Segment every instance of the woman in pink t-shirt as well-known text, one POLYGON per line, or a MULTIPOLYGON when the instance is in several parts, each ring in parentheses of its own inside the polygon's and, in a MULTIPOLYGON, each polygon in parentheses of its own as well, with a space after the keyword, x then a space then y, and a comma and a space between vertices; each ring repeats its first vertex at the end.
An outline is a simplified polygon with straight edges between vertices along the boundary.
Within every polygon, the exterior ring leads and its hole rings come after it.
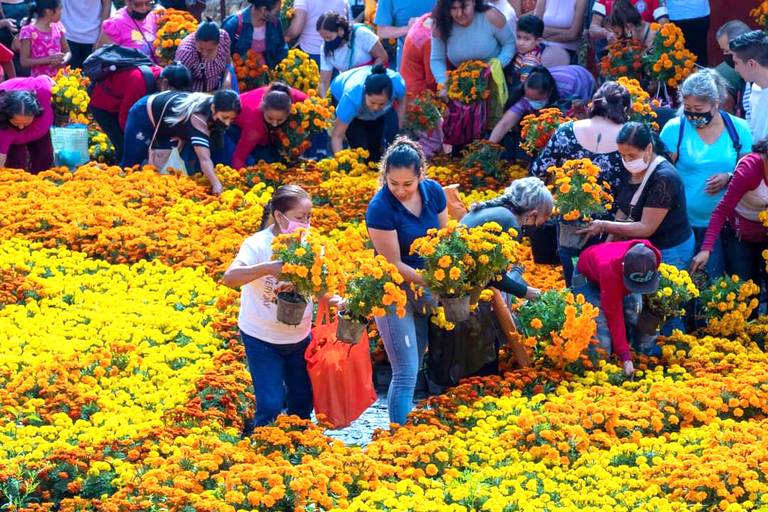
POLYGON ((38 173, 51 167, 53 163, 53 151, 50 135, 50 128, 53 123, 53 112, 51 104, 51 89, 54 82, 49 76, 37 76, 39 77, 16 78, 0 83, 0 167, 24 169, 33 173, 38 173))
POLYGON ((60 22, 61 18, 62 8, 60 0, 38 0, 31 12, 26 24, 19 33, 19 39, 21 43, 20 60, 21 66, 30 68, 30 76, 37 76, 42 75, 55 76, 58 70, 69 62, 71 55, 63 26, 60 22), (30 23, 33 13, 35 17, 34 23, 30 23))
POLYGON ((153 43, 156 38, 158 15, 157 11, 152 10, 153 0, 125 0, 125 7, 116 11, 114 15, 102 23, 102 33, 96 45, 96 48, 110 44, 116 44, 124 47, 136 49, 149 56, 153 61, 157 62, 154 54, 153 43))

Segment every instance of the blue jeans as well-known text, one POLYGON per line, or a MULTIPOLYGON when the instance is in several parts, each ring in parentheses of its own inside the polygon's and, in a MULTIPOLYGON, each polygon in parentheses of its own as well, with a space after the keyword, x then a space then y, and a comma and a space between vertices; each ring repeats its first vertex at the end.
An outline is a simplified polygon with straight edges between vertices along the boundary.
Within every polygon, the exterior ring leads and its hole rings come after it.
MULTIPOLYGON (((709 278, 713 280, 725 274, 725 257, 722 242, 722 235, 715 242, 707 264, 705 270, 709 278)), ((702 228, 692 227, 695 239, 695 247, 694 254, 698 253, 701 249, 707 227, 702 228)))
MULTIPOLYGON (((135 103, 131 108, 128 115, 125 128, 124 147, 123 157, 120 163, 120 167, 131 167, 135 165, 141 164, 147 160, 149 147, 154 132, 154 128, 149 118, 147 111, 147 102, 148 96, 144 96, 135 103)), ((166 148, 170 147, 170 140, 162 141, 158 139, 155 146, 158 148, 166 148)))
POLYGON ((310 336, 298 343, 284 345, 269 343, 251 336, 241 331, 241 336, 245 349, 248 365, 252 380, 256 399, 256 410, 253 422, 254 426, 263 426, 273 422, 287 404, 287 414, 309 419, 313 408, 313 396, 311 382, 306 368, 305 353, 310 341, 310 336))
POLYGON ((383 341, 392 369, 392 380, 389 387, 387 399, 388 410, 391 423, 404 424, 410 411, 413 407, 413 400, 417 379, 418 372, 421 367, 423 356, 428 344, 429 314, 420 307, 429 299, 425 298, 418 302, 414 301, 410 291, 405 317, 400 318, 392 312, 380 317, 375 317, 376 324, 383 341))

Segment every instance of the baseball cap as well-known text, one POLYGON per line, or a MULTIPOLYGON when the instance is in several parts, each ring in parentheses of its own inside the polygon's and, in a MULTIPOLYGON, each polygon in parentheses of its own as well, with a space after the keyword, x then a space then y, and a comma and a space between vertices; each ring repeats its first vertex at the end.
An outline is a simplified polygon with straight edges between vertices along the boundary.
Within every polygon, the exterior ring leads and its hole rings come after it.
POLYGON ((623 270, 623 278, 625 287, 632 293, 649 294, 655 292, 658 288, 660 277, 658 269, 659 264, 656 253, 646 245, 642 243, 638 243, 629 249, 624 257, 623 270))

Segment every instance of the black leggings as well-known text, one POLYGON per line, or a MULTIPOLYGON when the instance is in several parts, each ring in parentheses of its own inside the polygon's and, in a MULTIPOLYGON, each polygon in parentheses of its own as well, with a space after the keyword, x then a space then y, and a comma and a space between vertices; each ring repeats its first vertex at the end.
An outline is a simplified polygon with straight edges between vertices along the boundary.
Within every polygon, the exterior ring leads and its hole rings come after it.
POLYGON ((385 122, 385 115, 373 120, 361 120, 355 117, 347 128, 346 135, 347 142, 351 148, 363 148, 369 151, 369 161, 377 162, 381 159, 385 122))

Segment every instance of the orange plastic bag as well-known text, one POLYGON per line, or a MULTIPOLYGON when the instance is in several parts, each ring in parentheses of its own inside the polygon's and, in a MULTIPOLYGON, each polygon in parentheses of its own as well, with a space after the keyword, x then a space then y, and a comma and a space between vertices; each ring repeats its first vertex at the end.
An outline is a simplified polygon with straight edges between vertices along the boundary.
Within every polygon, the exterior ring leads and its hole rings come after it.
POLYGON ((322 414, 336 429, 345 427, 360 416, 377 398, 373 385, 370 352, 367 332, 363 332, 360 341, 354 346, 336 340, 336 317, 331 318, 327 301, 322 299, 318 307, 316 324, 312 331, 312 339, 305 356, 308 371, 313 387, 315 414, 322 414))

